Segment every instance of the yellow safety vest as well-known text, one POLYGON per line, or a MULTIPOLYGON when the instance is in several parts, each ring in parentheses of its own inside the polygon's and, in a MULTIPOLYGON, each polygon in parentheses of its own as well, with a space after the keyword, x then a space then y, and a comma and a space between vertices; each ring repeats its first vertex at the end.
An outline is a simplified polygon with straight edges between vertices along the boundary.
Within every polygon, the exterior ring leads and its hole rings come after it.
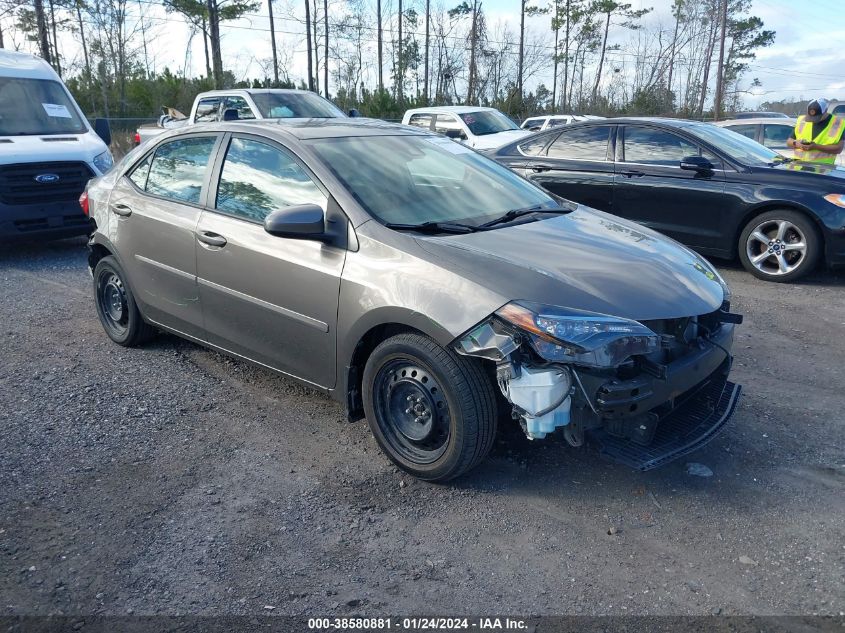
MULTIPOLYGON (((794 132, 796 141, 806 140, 821 145, 834 145, 840 142, 845 131, 845 119, 832 115, 825 129, 814 138, 812 136, 813 123, 807 121, 806 117, 802 115, 797 120, 794 132)), ((795 158, 801 161, 835 165, 836 155, 815 150, 809 151, 795 147, 794 152, 795 158)))

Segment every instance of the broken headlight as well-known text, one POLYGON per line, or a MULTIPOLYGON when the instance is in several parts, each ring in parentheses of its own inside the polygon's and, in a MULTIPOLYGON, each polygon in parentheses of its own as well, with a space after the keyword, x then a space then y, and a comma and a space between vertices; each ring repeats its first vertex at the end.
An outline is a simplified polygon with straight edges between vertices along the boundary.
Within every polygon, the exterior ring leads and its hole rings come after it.
POLYGON ((552 362, 573 363, 593 367, 615 367, 632 355, 649 354, 659 349, 659 337, 651 330, 639 322, 618 317, 553 306, 548 306, 525 302, 512 302, 499 309, 496 316, 528 333, 533 349, 543 358, 552 362))

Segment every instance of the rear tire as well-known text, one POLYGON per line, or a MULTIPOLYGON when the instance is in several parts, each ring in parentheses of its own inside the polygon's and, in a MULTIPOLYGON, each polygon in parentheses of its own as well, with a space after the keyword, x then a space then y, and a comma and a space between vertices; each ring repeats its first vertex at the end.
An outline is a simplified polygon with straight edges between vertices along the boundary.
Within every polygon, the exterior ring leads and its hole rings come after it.
POLYGON ((113 256, 106 256, 99 260, 93 272, 93 281, 97 314, 106 333, 115 343, 127 347, 139 345, 151 339, 155 333, 154 327, 144 322, 127 282, 125 274, 118 262, 113 256))
POLYGON ((478 465, 489 453, 496 433, 497 409, 493 385, 478 360, 460 356, 422 335, 407 333, 389 338, 376 347, 368 359, 363 376, 363 401, 368 423, 382 451, 401 469, 422 480, 440 482, 454 478, 478 465))
POLYGON ((763 280, 785 283, 794 281, 811 272, 816 266, 822 254, 822 242, 817 228, 809 218, 800 212, 788 210, 774 210, 762 214, 754 218, 746 225, 741 234, 738 245, 738 253, 743 266, 753 275, 763 280))

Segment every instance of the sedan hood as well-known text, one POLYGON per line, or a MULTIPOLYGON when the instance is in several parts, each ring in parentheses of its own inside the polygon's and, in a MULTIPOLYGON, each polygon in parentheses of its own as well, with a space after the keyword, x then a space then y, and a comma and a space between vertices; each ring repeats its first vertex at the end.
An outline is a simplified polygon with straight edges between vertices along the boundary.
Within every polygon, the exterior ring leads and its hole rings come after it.
MULTIPOLYGON (((841 165, 830 165, 799 162, 785 162, 771 167, 779 172, 796 174, 796 177, 805 177, 807 174, 818 177, 835 179, 840 183, 845 183, 845 168, 841 165)), ((836 159, 841 159, 841 156, 836 159)))
POLYGON ((444 266, 460 270, 470 278, 503 296, 639 320, 665 319, 705 314, 720 308, 725 294, 721 279, 707 261, 679 244, 649 229, 585 207, 569 214, 478 233, 419 238, 419 243, 444 266))

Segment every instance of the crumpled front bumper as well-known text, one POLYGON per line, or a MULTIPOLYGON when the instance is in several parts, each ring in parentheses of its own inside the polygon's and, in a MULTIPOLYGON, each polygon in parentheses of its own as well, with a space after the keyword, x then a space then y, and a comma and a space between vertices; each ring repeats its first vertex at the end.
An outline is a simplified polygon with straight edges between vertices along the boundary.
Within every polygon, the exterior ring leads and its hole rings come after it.
POLYGON ((680 404, 659 420, 653 439, 648 445, 642 445, 630 439, 611 434, 603 426, 588 431, 589 438, 598 446, 600 453, 608 458, 641 471, 651 470, 699 449, 715 438, 725 427, 735 410, 741 394, 741 386, 726 379, 726 372, 717 371, 713 376, 684 396, 680 404))

